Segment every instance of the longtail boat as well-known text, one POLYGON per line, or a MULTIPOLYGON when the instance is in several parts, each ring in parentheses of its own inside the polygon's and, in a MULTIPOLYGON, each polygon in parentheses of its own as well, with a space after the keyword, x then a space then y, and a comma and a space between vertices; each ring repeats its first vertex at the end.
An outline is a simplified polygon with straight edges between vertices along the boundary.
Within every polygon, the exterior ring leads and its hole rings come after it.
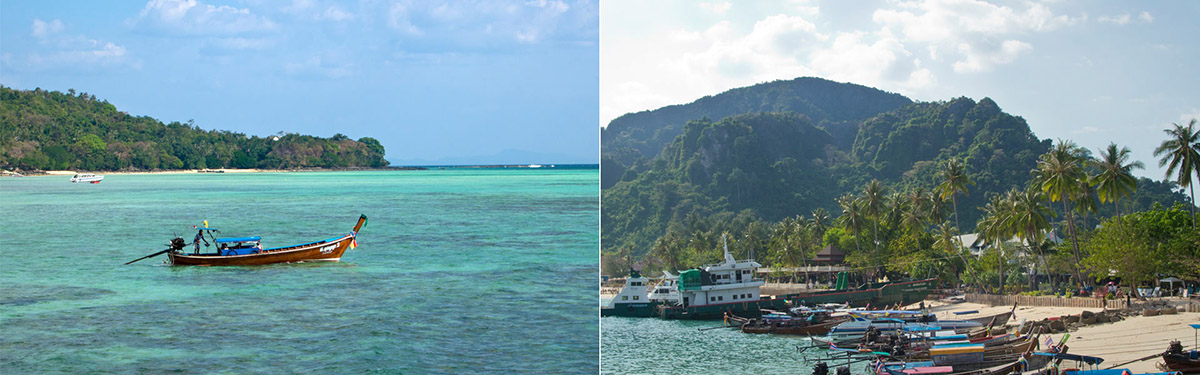
POLYGON ((740 326, 743 333, 757 333, 803 335, 825 335, 834 327, 850 319, 845 316, 835 317, 824 311, 812 311, 806 316, 798 316, 775 314, 765 314, 760 318, 750 319, 740 326))
POLYGON ((212 234, 218 230, 211 228, 197 228, 198 232, 192 244, 185 243, 183 239, 178 237, 172 240, 168 254, 170 265, 181 266, 185 265, 206 266, 239 266, 318 261, 339 261, 345 251, 357 246, 356 238, 359 231, 368 219, 365 215, 360 215, 359 220, 350 233, 329 239, 289 246, 264 249, 260 243, 261 237, 216 238, 212 234), (217 247, 213 253, 201 252, 200 243, 204 241, 207 252, 208 243, 205 234, 217 247), (194 245, 194 250, 189 253, 183 250, 189 245, 194 245))
MULTIPOLYGON (((1200 351, 1194 350, 1184 350, 1180 342, 1172 340, 1169 345, 1169 349, 1161 355, 1163 360, 1160 369, 1181 372, 1185 374, 1200 374, 1200 351)), ((1193 327, 1200 329, 1200 324, 1192 324, 1193 327)))

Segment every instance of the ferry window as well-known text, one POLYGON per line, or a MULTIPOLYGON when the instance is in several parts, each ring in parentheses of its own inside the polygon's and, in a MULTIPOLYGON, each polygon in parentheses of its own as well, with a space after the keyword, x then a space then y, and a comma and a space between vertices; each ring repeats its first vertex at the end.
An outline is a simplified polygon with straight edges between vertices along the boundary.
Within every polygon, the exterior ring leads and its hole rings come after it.
POLYGON ((639 298, 639 296, 633 296, 634 301, 635 300, 638 300, 639 298))
POLYGON ((628 296, 622 296, 622 300, 628 300, 628 296))
POLYGON ((723 301, 723 296, 718 296, 718 301, 723 301))
POLYGON ((716 300, 716 298, 714 297, 710 297, 710 302, 712 302, 716 300))

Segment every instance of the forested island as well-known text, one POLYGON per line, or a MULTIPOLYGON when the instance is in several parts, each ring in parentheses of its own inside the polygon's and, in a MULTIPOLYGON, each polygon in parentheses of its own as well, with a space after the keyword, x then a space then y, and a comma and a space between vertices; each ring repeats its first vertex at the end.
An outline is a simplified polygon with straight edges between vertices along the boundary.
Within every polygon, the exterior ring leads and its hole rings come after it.
MULTIPOLYGON (((692 103, 624 115, 602 130, 602 248, 605 273, 620 276, 633 263, 646 265, 646 270, 677 270, 719 260, 720 236, 727 235, 738 258, 751 256, 776 269, 808 265, 816 252, 830 245, 847 254, 847 266, 870 277, 939 277, 948 282, 962 281, 985 288, 1036 288, 1037 275, 1070 275, 1077 283, 1091 277, 1106 277, 1111 269, 1135 282, 1163 274, 1200 277, 1200 234, 1195 227, 1190 197, 1182 192, 1199 168, 1171 167, 1172 178, 1158 181, 1131 175, 1142 163, 1129 159, 1129 149, 1115 144, 1094 153, 1067 140, 1038 139, 1023 118, 1005 113, 994 100, 962 97, 940 102, 920 102, 868 87, 813 78, 797 78, 730 90, 692 103), (987 249, 974 257, 964 252, 973 243, 960 243, 960 234, 973 234, 987 249)), ((1162 135, 1164 143, 1156 153, 1169 164, 1200 163, 1182 156, 1199 148, 1194 124, 1180 125, 1162 135)))
POLYGON ((201 129, 191 121, 164 123, 148 116, 133 116, 88 93, 49 91, 41 89, 21 90, 0 86, 0 168, 14 170, 152 171, 159 170, 238 168, 277 169, 326 168, 381 168, 390 165, 384 158, 385 150, 378 140, 368 137, 355 140, 341 134, 326 138, 290 133, 283 133, 262 137, 227 131, 201 129))

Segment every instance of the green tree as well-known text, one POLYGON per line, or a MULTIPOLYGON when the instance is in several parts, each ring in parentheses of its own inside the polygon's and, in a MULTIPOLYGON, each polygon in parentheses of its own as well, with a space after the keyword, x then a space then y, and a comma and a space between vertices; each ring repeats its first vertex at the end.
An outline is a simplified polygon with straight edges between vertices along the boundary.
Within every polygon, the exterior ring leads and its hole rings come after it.
MULTIPOLYGON (((1048 218, 1055 215, 1053 210, 1041 203, 1046 199, 1038 190, 1030 189, 1019 191, 1014 188, 1007 195, 1011 209, 1009 220, 1010 228, 1020 240, 1027 254, 1032 250, 1037 250, 1039 263, 1043 265, 1043 271, 1049 275, 1046 261, 1046 257, 1041 245, 1045 242, 1045 235, 1051 228, 1048 218)), ((1036 288, 1035 283, 1031 281, 1031 287, 1036 288)), ((1036 274, 1036 267, 1031 273, 1036 274)))
POLYGON ((1118 201, 1133 194, 1137 189, 1137 180, 1132 174, 1132 169, 1144 169, 1144 164, 1138 160, 1130 162, 1131 152, 1126 146, 1118 148, 1117 144, 1112 143, 1105 149, 1100 151, 1100 157, 1093 160, 1094 166, 1100 170, 1093 180, 1101 203, 1112 202, 1119 218, 1120 208, 1118 201))
MULTIPOLYGON (((1072 241, 1076 265, 1082 261, 1070 203, 1072 198, 1079 196, 1079 191, 1082 185, 1079 181, 1087 179, 1079 155, 1081 149, 1073 142, 1060 139, 1052 150, 1042 155, 1038 161, 1037 168, 1034 172, 1034 182, 1039 189, 1046 193, 1051 202, 1063 202, 1063 211, 1066 216, 1067 222, 1066 226, 1072 241)), ((1083 282, 1082 274, 1077 266, 1075 273, 1077 282, 1083 282)))
POLYGON ((854 237, 856 250, 857 252, 861 252, 861 247, 859 239, 861 235, 862 228, 864 224, 864 219, 862 213, 861 206, 852 194, 848 193, 837 199, 837 203, 841 207, 842 212, 838 219, 839 222, 843 227, 848 229, 854 237))
POLYGON ((1200 134, 1195 127, 1197 120, 1193 118, 1186 127, 1173 123, 1174 128, 1163 130, 1169 136, 1154 152, 1155 157, 1160 157, 1159 166, 1167 166, 1166 175, 1168 179, 1174 177, 1181 187, 1189 188, 1192 200, 1189 206, 1192 216, 1192 228, 1196 229, 1196 222, 1194 185, 1192 181, 1192 175, 1200 176, 1200 134))
MULTIPOLYGON (((968 185, 973 185, 974 183, 965 172, 965 168, 962 162, 956 158, 951 158, 939 172, 942 182, 936 187, 942 200, 949 198, 952 203, 955 219, 955 232, 961 232, 957 204, 957 196, 960 192, 965 195, 969 194, 968 185)), ((961 242, 961 238, 956 237, 959 241, 958 248, 963 248, 964 246, 961 242)), ((962 262, 967 263, 965 257, 962 262)))
POLYGON ((878 180, 873 179, 863 187, 862 205, 868 215, 872 218, 873 229, 873 238, 874 246, 873 261, 879 261, 879 251, 878 224, 881 219, 880 213, 884 210, 886 191, 878 180))
POLYGON ((1197 266, 1200 262, 1200 234, 1190 228, 1190 215, 1180 204, 1167 210, 1159 206, 1148 211, 1132 213, 1120 219, 1112 218, 1105 222, 1087 242, 1090 254, 1085 263, 1096 276, 1107 275, 1110 270, 1115 270, 1120 277, 1130 280, 1135 285, 1152 282, 1162 275, 1178 273, 1185 277, 1191 277, 1197 273, 1197 266))

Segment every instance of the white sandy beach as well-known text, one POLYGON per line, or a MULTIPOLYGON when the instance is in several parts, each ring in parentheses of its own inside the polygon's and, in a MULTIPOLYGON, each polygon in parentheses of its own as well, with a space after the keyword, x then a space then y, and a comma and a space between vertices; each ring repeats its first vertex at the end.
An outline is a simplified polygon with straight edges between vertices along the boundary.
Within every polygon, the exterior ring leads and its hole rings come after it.
MULTIPOLYGON (((1200 313, 1180 313, 1173 315, 1163 315, 1147 317, 1133 316, 1115 323, 1105 323, 1086 326, 1070 333, 1068 341, 1069 353, 1101 357, 1106 360, 1099 367, 1106 368, 1153 354, 1164 352, 1171 340, 1178 340, 1188 349, 1194 345, 1194 331, 1188 324, 1200 323, 1200 313)), ((1010 310, 1012 306, 990 306, 972 303, 944 304, 937 302, 926 301, 940 319, 965 319, 998 314, 1010 310), (952 311, 965 311, 978 310, 978 314, 954 315, 952 311)), ((1101 309, 1087 309, 1064 307, 1018 307, 1015 312, 1016 317, 1008 323, 1012 328, 1023 319, 1030 321, 1039 321, 1045 318, 1079 314, 1085 310, 1099 313, 1101 309)), ((1119 366, 1135 372, 1158 372, 1154 365, 1162 359, 1152 359, 1119 366)), ((1066 333, 1052 334, 1054 342, 1058 343, 1066 333)), ((1186 303, 1180 300, 1172 302, 1177 304, 1186 303)))

